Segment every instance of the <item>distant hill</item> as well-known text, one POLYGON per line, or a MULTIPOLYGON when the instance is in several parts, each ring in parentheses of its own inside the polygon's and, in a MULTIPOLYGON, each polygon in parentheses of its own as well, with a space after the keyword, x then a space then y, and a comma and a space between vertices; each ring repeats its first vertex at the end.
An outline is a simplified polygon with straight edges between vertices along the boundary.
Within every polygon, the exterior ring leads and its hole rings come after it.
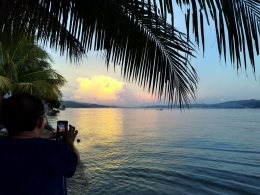
MULTIPOLYGON (((190 108, 260 108, 260 100, 257 100, 254 99, 250 100, 245 100, 233 101, 229 101, 221 103, 215 104, 192 104, 191 103, 190 108)), ((168 105, 157 105, 155 106, 146 106, 146 108, 168 108, 168 105)), ((178 107, 177 105, 176 107, 178 107)))
POLYGON ((213 104, 209 105, 209 106, 219 108, 260 108, 260 100, 257 100, 254 99, 250 100, 245 100, 233 101, 223 102, 225 103, 213 104))
MULTIPOLYGON (((191 103, 190 108, 260 108, 260 100, 257 100, 254 99, 250 100, 245 100, 233 101, 229 101, 221 103, 215 104, 192 104, 191 103)), ((63 101, 63 103, 61 103, 67 107, 65 108, 122 108, 118 106, 111 106, 95 104, 86 103, 73 101, 63 101)), ((140 108, 168 108, 168 105, 157 105, 153 106, 149 106, 139 107, 140 108)), ((175 106, 175 108, 180 108, 177 106, 175 106)))
POLYGON ((112 106, 102 105, 94 104, 86 103, 71 101, 64 101, 61 103, 67 107, 65 108, 109 108, 113 107, 114 108, 118 106, 112 106))

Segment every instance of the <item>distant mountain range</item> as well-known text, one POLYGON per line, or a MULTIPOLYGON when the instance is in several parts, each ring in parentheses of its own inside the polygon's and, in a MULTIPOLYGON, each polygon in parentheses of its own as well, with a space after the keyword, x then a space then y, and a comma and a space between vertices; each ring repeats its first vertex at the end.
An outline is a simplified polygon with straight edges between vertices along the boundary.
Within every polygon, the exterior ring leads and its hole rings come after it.
MULTIPOLYGON (((221 103, 215 104, 192 104, 191 103, 190 108, 260 108, 260 100, 257 100, 254 99, 250 100, 245 100, 233 101, 229 101, 221 103)), ((168 105, 162 105, 164 106, 158 105, 156 106, 146 106, 146 108, 168 108, 168 105)))
POLYGON ((64 101, 61 103, 67 107, 65 108, 110 108, 112 107, 115 108, 119 106, 112 106, 102 105, 96 104, 84 103, 80 102, 68 101, 64 101))
MULTIPOLYGON (((229 101, 221 103, 215 104, 192 104, 191 103, 190 108, 260 108, 260 100, 257 100, 254 99, 250 100, 245 100, 233 101, 229 101)), ((63 101, 62 105, 63 104, 64 105, 68 108, 122 108, 124 107, 116 106, 111 106, 95 104, 86 103, 71 101, 63 101)), ((168 105, 157 105, 153 106, 149 106, 139 107, 140 108, 168 108, 168 105)))

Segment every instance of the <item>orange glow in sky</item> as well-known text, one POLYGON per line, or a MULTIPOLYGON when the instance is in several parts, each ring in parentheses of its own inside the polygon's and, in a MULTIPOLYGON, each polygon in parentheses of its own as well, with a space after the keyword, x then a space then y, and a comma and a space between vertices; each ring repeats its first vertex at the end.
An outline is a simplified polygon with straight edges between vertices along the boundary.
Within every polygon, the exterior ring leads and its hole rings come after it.
POLYGON ((73 92, 74 94, 73 98, 76 99, 83 101, 89 101, 98 103, 101 102, 109 102, 111 103, 115 101, 115 100, 119 100, 120 102, 120 98, 118 95, 123 89, 124 83, 113 78, 109 76, 101 75, 95 75, 90 78, 84 78, 80 77, 76 80, 79 84, 79 88, 73 92))

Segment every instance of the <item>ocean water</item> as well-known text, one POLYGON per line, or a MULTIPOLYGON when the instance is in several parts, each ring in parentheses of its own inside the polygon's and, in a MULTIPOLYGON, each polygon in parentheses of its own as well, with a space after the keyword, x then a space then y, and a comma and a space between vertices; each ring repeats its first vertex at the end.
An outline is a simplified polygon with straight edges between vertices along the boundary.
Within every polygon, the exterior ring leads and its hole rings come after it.
POLYGON ((260 109, 194 109, 182 111, 176 109, 170 110, 140 109, 67 109, 61 112, 55 117, 49 117, 49 121, 55 128, 56 120, 67 120, 78 129, 81 142, 76 144, 81 156, 81 163, 78 167, 73 178, 67 179, 69 195, 82 195, 86 194, 97 195, 148 195, 201 194, 260 194, 260 109))

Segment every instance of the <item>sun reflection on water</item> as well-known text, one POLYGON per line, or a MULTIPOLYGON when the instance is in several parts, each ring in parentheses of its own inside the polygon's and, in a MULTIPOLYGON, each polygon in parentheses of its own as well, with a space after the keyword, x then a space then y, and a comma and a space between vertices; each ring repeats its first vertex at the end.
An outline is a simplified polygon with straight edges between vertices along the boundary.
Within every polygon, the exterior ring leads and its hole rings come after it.
MULTIPOLYGON (((130 109, 67 109, 56 117, 61 120, 67 120, 78 128, 81 142, 76 144, 81 156, 81 163, 78 167, 74 176, 67 180, 69 194, 133 194, 176 194, 180 193, 179 189, 186 194, 190 194, 191 190, 198 194, 210 194, 212 186, 217 186, 218 194, 245 192, 242 194, 259 194, 258 184, 260 179, 254 175, 259 175, 256 162, 259 157, 258 147, 259 133, 248 132, 248 127, 258 129, 256 116, 250 110, 244 118, 244 110, 212 110, 208 109, 185 112, 180 114, 178 110, 130 109), (244 158, 243 162, 238 161, 244 158), (249 124, 245 123, 249 119, 249 124)), ((52 122, 56 123, 54 118, 52 122)))
POLYGON ((122 110, 118 109, 101 109, 97 112, 93 112, 93 109, 68 109, 65 111, 61 111, 58 117, 54 118, 49 120, 53 127, 59 117, 59 120, 68 120, 69 124, 74 125, 79 133, 77 137, 81 139, 81 142, 77 146, 81 149, 85 149, 92 146, 98 147, 98 145, 106 145, 111 144, 120 140, 122 134, 123 128, 123 121, 122 110))

